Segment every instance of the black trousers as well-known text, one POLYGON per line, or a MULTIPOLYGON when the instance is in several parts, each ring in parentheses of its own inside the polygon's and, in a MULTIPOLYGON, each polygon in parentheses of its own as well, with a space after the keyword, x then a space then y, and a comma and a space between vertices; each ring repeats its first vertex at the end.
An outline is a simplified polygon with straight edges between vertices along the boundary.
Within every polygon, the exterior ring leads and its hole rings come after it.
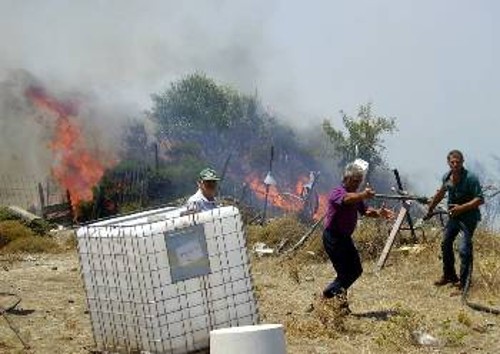
POLYGON ((323 233, 323 243, 325 250, 328 255, 337 274, 336 279, 324 289, 323 294, 325 297, 330 298, 340 294, 346 290, 359 278, 363 271, 360 258, 351 236, 345 236, 335 235, 329 230, 325 229, 323 233))
POLYGON ((454 219, 450 219, 447 224, 441 246, 442 250, 443 272, 444 277, 450 279, 456 279, 455 260, 453 246, 455 240, 460 231, 463 231, 463 236, 460 241, 459 246, 459 254, 461 262, 460 267, 460 274, 459 279, 462 286, 465 286, 469 274, 472 270, 473 258, 473 244, 472 240, 477 223, 465 223, 454 219))

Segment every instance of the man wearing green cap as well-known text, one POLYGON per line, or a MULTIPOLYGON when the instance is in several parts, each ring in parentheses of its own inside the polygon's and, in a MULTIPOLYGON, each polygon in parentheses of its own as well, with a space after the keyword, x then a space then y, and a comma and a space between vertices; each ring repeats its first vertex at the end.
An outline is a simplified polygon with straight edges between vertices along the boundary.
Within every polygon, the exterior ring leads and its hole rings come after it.
POLYGON ((188 199, 187 203, 187 207, 188 211, 200 212, 204 211, 211 210, 217 207, 215 196, 217 192, 217 183, 220 179, 214 170, 210 168, 205 168, 200 172, 198 182, 198 191, 188 199))

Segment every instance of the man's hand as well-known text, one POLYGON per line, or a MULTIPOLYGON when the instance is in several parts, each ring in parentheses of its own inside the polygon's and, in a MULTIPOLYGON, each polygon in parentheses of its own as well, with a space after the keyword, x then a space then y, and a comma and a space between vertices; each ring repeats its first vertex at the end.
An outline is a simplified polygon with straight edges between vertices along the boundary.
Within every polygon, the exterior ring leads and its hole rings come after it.
POLYGON ((450 216, 453 217, 457 216, 465 211, 466 211, 464 206, 462 205, 455 204, 451 204, 449 207, 448 211, 450 216))
POLYGON ((362 193, 363 199, 370 199, 374 197, 375 196, 375 192, 368 183, 367 184, 363 192, 362 193))

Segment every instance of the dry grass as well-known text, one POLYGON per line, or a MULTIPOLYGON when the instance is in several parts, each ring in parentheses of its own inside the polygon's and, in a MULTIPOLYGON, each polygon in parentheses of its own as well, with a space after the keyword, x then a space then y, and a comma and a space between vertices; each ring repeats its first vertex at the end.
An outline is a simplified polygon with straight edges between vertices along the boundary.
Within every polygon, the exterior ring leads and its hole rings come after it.
POLYGON ((32 230, 35 234, 44 235, 48 233, 51 229, 56 226, 47 221, 43 219, 35 219, 31 221, 26 221, 22 219, 17 215, 10 211, 8 208, 0 206, 0 222, 9 221, 16 221, 32 230))
POLYGON ((5 254, 30 253, 42 253, 46 252, 50 253, 59 252, 60 248, 57 242, 47 236, 49 231, 54 226, 42 219, 36 219, 29 222, 21 219, 6 208, 0 206, 0 253, 5 254))
MULTIPOLYGON (((461 303, 460 297, 449 296, 455 291, 452 287, 435 288, 431 283, 440 275, 441 267, 439 230, 426 230, 427 237, 419 252, 400 252, 397 245, 406 243, 406 233, 401 234, 383 270, 378 273, 374 272, 374 261, 387 236, 388 225, 378 225, 370 221, 361 225, 355 237, 363 258, 364 273, 349 291, 349 301, 353 314, 345 315, 334 300, 322 301, 319 297, 324 286, 334 278, 335 274, 330 263, 321 258, 322 246, 320 230, 292 258, 274 257, 252 258, 253 274, 262 322, 284 324, 287 338, 287 354, 371 353, 500 353, 500 318, 472 310, 461 303), (412 334, 417 331, 427 333, 439 339, 439 346, 434 348, 417 345, 412 334), (314 250, 315 256, 306 252, 314 250)), ((84 293, 79 275, 76 251, 57 254, 36 255, 36 260, 18 259, 12 263, 0 262, 0 282, 9 289, 18 289, 23 299, 22 308, 36 310, 31 315, 12 318, 37 353, 89 353, 84 347, 92 347, 92 337, 88 314, 85 314, 84 293), (2 264, 10 270, 3 270, 2 264)), ((499 279, 500 239, 496 235, 480 231, 475 238, 475 266, 471 299, 500 307, 499 279)), ((292 230, 301 230, 295 221, 286 221, 295 226, 288 228, 283 220, 275 220, 264 228, 275 232, 261 234, 269 239, 280 240, 285 229, 290 237, 301 237, 302 231, 292 235, 292 230)), ((22 353, 20 344, 4 323, 0 321, 0 353, 22 353)), ((73 242, 70 232, 63 237, 55 237, 61 245, 73 242)))
POLYGON ((11 253, 40 253, 47 252, 52 253, 60 251, 60 247, 55 241, 48 237, 38 235, 33 230, 17 220, 9 220, 0 222, 0 252, 4 254, 11 253))
POLYGON ((90 353, 85 347, 92 348, 93 344, 89 317, 86 313, 85 295, 78 269, 78 259, 75 252, 54 254, 41 254, 25 256, 12 263, 3 261, 3 255, 0 261, 0 291, 18 294, 22 300, 16 308, 17 312, 8 314, 10 322, 19 330, 22 337, 31 347, 29 351, 24 350, 22 345, 2 317, 0 320, 0 353, 11 354, 24 353, 49 354, 56 353, 79 354, 90 353))
POLYGON ((30 238, 35 236, 34 232, 23 224, 16 220, 9 220, 0 222, 0 249, 4 247, 17 239, 24 238, 30 238))
POLYGON ((33 237, 24 237, 18 238, 8 244, 2 248, 1 252, 4 253, 57 253, 61 251, 59 244, 55 241, 51 239, 46 237, 35 236, 33 237))
POLYGON ((290 314, 284 323, 288 336, 293 337, 303 337, 309 339, 320 339, 324 338, 333 339, 337 338, 341 335, 348 332, 346 325, 346 319, 347 315, 334 300, 330 301, 325 301, 321 299, 317 299, 311 304, 309 309, 306 309, 306 313, 298 314, 290 314))
MULTIPOLYGON (((362 259, 367 260, 372 260, 378 257, 382 250, 390 230, 390 225, 384 221, 372 219, 364 219, 357 228, 353 236, 362 259)), ((324 248, 322 238, 323 228, 320 224, 300 250, 293 255, 293 261, 300 265, 311 263, 321 263, 329 260, 324 248)), ((284 218, 278 223, 281 225, 291 222, 294 227, 283 227, 290 230, 290 239, 297 240, 307 231, 307 227, 302 224, 300 228, 296 227, 297 220, 284 218)), ((399 240, 398 244, 406 242, 404 240, 399 240)))
MULTIPOLYGON (((497 317, 472 310, 462 304, 459 297, 450 296, 455 292, 452 287, 436 288, 431 283, 441 275, 440 247, 441 233, 439 229, 427 229, 425 241, 420 238, 418 247, 400 252, 399 246, 411 243, 409 232, 403 232, 399 235, 384 269, 379 274, 372 271, 390 230, 390 225, 367 219, 359 227, 354 237, 363 259, 364 273, 350 291, 349 299, 354 315, 346 316, 339 312, 334 302, 324 302, 317 299, 323 287, 334 278, 335 274, 330 263, 322 258, 322 244, 320 231, 314 236, 291 258, 279 257, 254 260, 254 271, 262 316, 265 322, 285 324, 290 353, 414 353, 438 351, 448 353, 473 351, 491 353, 500 351, 500 322, 496 322, 497 317), (438 339, 438 350, 416 344, 415 333, 427 333, 438 339), (307 252, 314 251, 315 257, 307 252)), ((500 243, 499 236, 480 231, 475 239, 475 271, 470 296, 475 301, 500 307, 500 243)))
POLYGON ((475 255, 477 255, 474 260, 474 270, 476 277, 476 282, 477 288, 485 296, 489 298, 496 298, 500 297, 500 263, 499 259, 500 251, 500 236, 484 230, 479 230, 474 237, 475 237, 475 255))
POLYGON ((77 240, 76 236, 72 231, 68 236, 62 239, 62 245, 64 249, 69 250, 76 250, 77 246, 77 240))
POLYGON ((272 219, 268 221, 265 225, 249 225, 247 229, 247 238, 250 246, 258 242, 262 242, 271 247, 276 247, 282 240, 287 239, 289 244, 297 242, 304 233, 307 232, 307 226, 303 224, 294 216, 287 216, 287 217, 272 219))
MULTIPOLYGON (((390 224, 383 220, 364 218, 353 235, 358 250, 363 260, 372 260, 377 258, 381 253, 390 231, 390 224)), ((399 238, 396 246, 401 242, 402 238, 399 238)))

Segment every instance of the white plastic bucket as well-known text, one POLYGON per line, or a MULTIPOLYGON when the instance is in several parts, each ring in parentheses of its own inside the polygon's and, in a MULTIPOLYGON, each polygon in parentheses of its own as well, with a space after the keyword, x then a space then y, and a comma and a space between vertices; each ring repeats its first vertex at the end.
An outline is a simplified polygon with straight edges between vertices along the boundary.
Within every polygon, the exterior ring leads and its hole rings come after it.
POLYGON ((286 354, 286 347, 283 326, 280 324, 264 324, 258 325, 235 327, 214 330, 210 332, 210 354, 276 354, 286 354))

